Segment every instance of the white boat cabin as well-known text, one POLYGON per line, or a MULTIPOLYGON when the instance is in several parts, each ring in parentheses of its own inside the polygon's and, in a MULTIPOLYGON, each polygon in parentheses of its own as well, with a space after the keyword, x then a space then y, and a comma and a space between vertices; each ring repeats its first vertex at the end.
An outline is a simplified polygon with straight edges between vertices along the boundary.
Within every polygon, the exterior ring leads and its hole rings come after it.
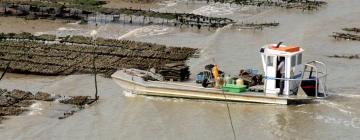
POLYGON ((280 93, 281 88, 283 85, 283 90, 282 94, 287 95, 296 95, 301 81, 303 64, 302 56, 303 52, 302 48, 296 46, 292 46, 280 45, 281 43, 277 44, 270 44, 262 47, 260 51, 261 53, 262 63, 264 71, 264 90, 266 94, 272 94, 276 95, 280 93))

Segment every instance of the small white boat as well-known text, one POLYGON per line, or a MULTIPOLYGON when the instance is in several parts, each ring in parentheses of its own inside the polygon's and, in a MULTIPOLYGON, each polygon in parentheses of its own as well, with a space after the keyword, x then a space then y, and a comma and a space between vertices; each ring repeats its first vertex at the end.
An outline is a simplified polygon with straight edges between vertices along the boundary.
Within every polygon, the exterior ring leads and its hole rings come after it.
POLYGON ((216 100, 240 102, 271 103, 269 104, 296 104, 309 103, 315 99, 326 97, 326 68, 324 64, 318 61, 312 61, 304 65, 302 63, 302 55, 303 49, 297 47, 272 44, 261 47, 261 54, 264 67, 264 85, 257 86, 257 88, 261 88, 263 92, 249 92, 249 91, 238 93, 226 92, 221 89, 211 88, 205 88, 194 83, 186 82, 148 81, 145 80, 141 77, 148 76, 156 76, 156 74, 146 71, 135 69, 125 69, 117 71, 111 76, 115 82, 121 86, 125 90, 134 94, 156 96, 183 98, 209 100, 216 100), (280 56, 282 58, 285 64, 285 75, 279 77, 277 70, 280 56), (280 90, 279 83, 283 83, 283 94, 279 95, 280 90))

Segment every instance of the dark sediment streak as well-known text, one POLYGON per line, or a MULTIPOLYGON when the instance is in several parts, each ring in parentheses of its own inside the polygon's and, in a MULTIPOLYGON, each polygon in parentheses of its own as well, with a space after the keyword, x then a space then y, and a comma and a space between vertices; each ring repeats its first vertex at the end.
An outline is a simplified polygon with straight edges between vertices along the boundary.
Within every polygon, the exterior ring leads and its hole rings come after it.
POLYGON ((350 32, 360 33, 360 28, 353 27, 351 28, 343 28, 342 30, 350 32))
POLYGON ((329 56, 327 57, 334 58, 338 58, 353 59, 360 59, 360 55, 359 54, 347 55, 340 55, 334 54, 336 55, 329 56))
MULTIPOLYGON (((334 32, 332 36, 331 34, 330 37, 332 37, 337 40, 347 40, 360 41, 360 35, 356 34, 360 32, 360 28, 357 28, 353 27, 351 28, 343 28, 342 30, 347 32, 345 33, 334 32)), ((342 55, 336 54, 332 55, 327 56, 327 57, 331 58, 335 58, 352 59, 360 59, 360 55, 358 54, 344 54, 342 55)))
POLYGON ((335 38, 333 39, 342 40, 349 40, 360 41, 360 35, 356 33, 360 33, 360 28, 353 27, 351 28, 344 28, 341 30, 346 31, 346 33, 334 32, 333 35, 331 35, 329 36, 335 38))
POLYGON ((353 34, 349 33, 342 33, 334 32, 334 34, 330 36, 333 37, 334 39, 341 40, 339 39, 348 40, 360 41, 360 35, 353 34))
POLYGON ((280 23, 276 22, 268 22, 264 23, 241 23, 233 24, 233 27, 237 27, 241 29, 258 29, 262 30, 264 28, 272 27, 276 27, 280 25, 280 23))

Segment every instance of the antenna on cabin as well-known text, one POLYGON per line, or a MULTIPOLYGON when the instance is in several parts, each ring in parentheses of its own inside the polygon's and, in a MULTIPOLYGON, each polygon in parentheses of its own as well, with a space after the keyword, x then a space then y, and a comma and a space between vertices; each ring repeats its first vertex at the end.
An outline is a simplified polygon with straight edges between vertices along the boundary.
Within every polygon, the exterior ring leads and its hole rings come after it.
POLYGON ((279 48, 280 46, 283 42, 279 42, 276 46, 276 48, 279 48))

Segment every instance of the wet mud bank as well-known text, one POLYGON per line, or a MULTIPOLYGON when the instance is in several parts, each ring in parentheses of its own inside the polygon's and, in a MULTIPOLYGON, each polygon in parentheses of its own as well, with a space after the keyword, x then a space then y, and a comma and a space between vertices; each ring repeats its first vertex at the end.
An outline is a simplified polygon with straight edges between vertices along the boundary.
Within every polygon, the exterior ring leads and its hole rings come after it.
POLYGON ((63 116, 59 116, 58 119, 64 119, 73 115, 77 112, 82 110, 86 108, 84 107, 87 105, 89 105, 97 101, 97 99, 91 99, 91 97, 89 96, 69 96, 71 97, 66 97, 62 99, 59 100, 60 103, 73 105, 76 107, 72 109, 63 113, 63 116))
MULTIPOLYGON (((336 40, 338 41, 342 40, 359 41, 360 41, 360 28, 354 27, 342 28, 342 31, 344 32, 334 32, 332 33, 334 34, 329 36, 332 37, 336 40)), ((333 54, 335 55, 326 56, 330 58, 334 58, 351 59, 360 59, 360 55, 358 54, 333 54)))
POLYGON ((38 92, 35 94, 25 91, 15 89, 11 91, 9 91, 5 89, 0 89, 0 121, 8 119, 9 116, 17 116, 27 111, 29 111, 28 107, 29 107, 37 101, 43 101, 52 102, 56 100, 63 104, 68 104, 73 105, 76 107, 72 110, 68 111, 64 113, 64 116, 60 116, 59 119, 63 119, 72 115, 76 112, 81 110, 84 109, 84 105, 90 104, 94 102, 94 99, 92 99, 88 96, 77 96, 65 97, 58 95, 52 95, 48 93, 42 92, 38 92), (73 112, 71 113, 68 112, 73 112))
POLYGON ((223 27, 234 22, 233 20, 228 18, 214 17, 203 16, 190 13, 177 13, 161 12, 149 10, 140 9, 124 8, 111 8, 103 7, 100 5, 90 4, 86 4, 78 5, 71 3, 54 2, 34 1, 16 1, 12 2, 0 2, 0 15, 7 16, 13 16, 22 17, 26 19, 32 20, 37 19, 61 19, 80 20, 84 23, 88 23, 89 20, 95 20, 96 23, 99 15, 105 15, 109 17, 105 21, 114 22, 120 22, 132 24, 134 23, 141 24, 157 24, 178 26, 187 25, 193 27, 201 28, 205 26, 214 28, 223 27))
POLYGON ((270 28, 279 26, 281 24, 278 22, 266 22, 264 23, 239 23, 233 24, 232 28, 233 27, 243 29, 250 29, 261 30, 265 28, 270 28))
MULTIPOLYGON (((265 7, 278 7, 290 9, 294 9, 311 10, 316 10, 323 6, 327 4, 328 3, 324 1, 314 0, 213 0, 214 2, 227 3, 233 4, 250 6, 265 7)), ((210 2, 210 0, 205 0, 208 2, 210 2)))
POLYGON ((360 59, 360 55, 359 54, 347 55, 336 55, 338 54, 329 56, 327 57, 331 58, 337 58, 352 59, 360 59))
POLYGON ((353 27, 351 28, 343 28, 342 30, 346 32, 334 32, 332 36, 331 34, 330 37, 332 37, 337 40, 347 40, 360 41, 360 28, 353 27))
POLYGON ((334 39, 339 40, 347 40, 360 41, 360 35, 353 34, 349 33, 340 33, 336 32, 332 35, 331 35, 334 39))
POLYGON ((200 30, 205 28, 210 29, 217 29, 231 24, 234 27, 239 27, 242 29, 260 29, 277 26, 280 24, 276 22, 262 23, 236 23, 233 19, 220 17, 206 16, 189 13, 178 13, 160 12, 147 9, 119 8, 111 8, 103 7, 94 4, 81 6, 78 5, 54 2, 34 1, 33 2, 27 1, 16 1, 14 2, 4 2, 0 3, 0 15, 7 16, 14 16, 24 18, 29 20, 42 19, 53 19, 76 20, 81 20, 80 24, 91 23, 89 24, 108 23, 128 24, 137 25, 158 25, 173 26, 181 28, 196 28, 200 30))
MULTIPOLYGON (((4 35, 0 42, 0 69, 6 69, 8 66, 8 72, 45 75, 67 75, 77 73, 93 73, 95 68, 97 73, 101 73, 108 76, 117 70, 123 68, 135 68, 142 69, 159 68, 171 63, 184 62, 194 55, 198 50, 193 48, 177 47, 170 47, 163 45, 125 40, 121 40, 98 38, 94 41, 91 37, 79 36, 70 36, 54 39, 57 41, 50 41, 36 40, 36 38, 26 33, 20 33, 28 35, 25 37, 18 37, 22 35, 10 33, 4 35), (13 35, 9 38, 9 34, 13 35)), ((48 40, 53 40, 53 37, 49 37, 52 39, 45 39, 48 40)))

